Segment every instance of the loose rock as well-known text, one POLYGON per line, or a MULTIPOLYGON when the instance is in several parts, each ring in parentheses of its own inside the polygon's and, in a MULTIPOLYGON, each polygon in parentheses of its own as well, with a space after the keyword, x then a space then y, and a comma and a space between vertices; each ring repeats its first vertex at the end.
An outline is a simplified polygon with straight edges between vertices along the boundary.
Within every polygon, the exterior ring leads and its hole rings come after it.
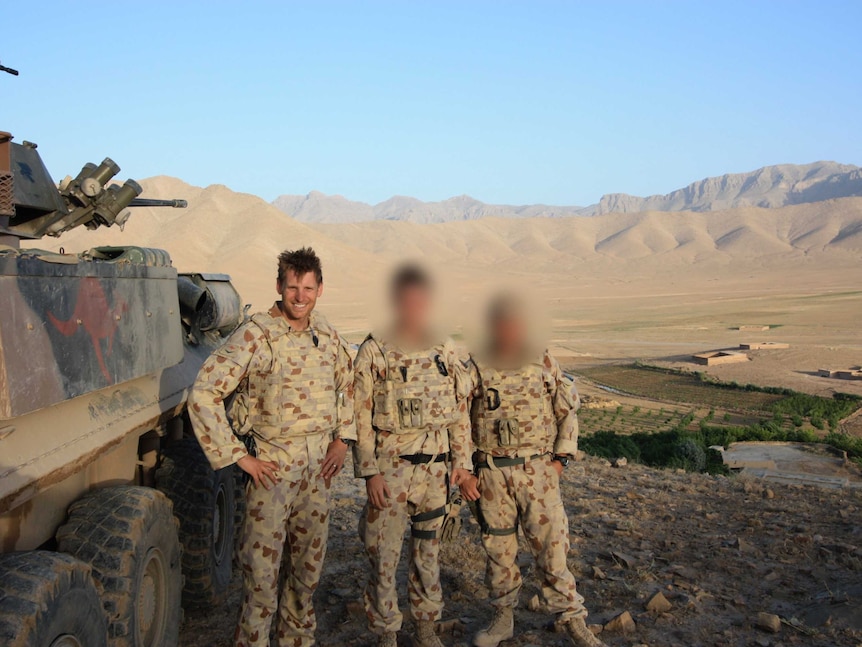
POLYGON ((646 610, 652 613, 659 614, 668 612, 672 609, 672 605, 661 592, 658 592, 652 596, 645 606, 646 610))
POLYGON ((636 625, 631 615, 628 611, 625 611, 608 622, 604 626, 604 630, 611 632, 630 633, 636 631, 636 625))
POLYGON ((772 633, 778 633, 781 628, 781 620, 778 615, 762 612, 758 614, 755 624, 759 629, 772 633))

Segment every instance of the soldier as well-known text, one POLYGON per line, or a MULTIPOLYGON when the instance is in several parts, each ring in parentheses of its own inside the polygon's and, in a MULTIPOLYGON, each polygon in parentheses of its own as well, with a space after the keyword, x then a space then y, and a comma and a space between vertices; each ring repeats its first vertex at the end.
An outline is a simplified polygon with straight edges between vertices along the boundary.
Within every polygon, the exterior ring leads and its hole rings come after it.
POLYGON ((458 395, 463 368, 450 341, 438 342, 431 333, 428 316, 431 299, 431 280, 421 268, 411 265, 400 268, 393 277, 390 294, 395 312, 394 326, 384 335, 370 334, 358 351, 355 364, 355 385, 358 441, 354 450, 355 476, 365 478, 368 499, 359 528, 372 566, 364 600, 371 630, 379 636, 380 647, 395 647, 403 618, 398 606, 395 576, 407 526, 411 524, 408 586, 410 614, 416 625, 415 647, 443 647, 434 630, 443 606, 439 572, 439 535, 447 508, 449 485, 447 465, 450 455, 453 463, 452 483, 456 485, 470 476, 469 422, 466 406, 466 391, 458 395))
POLYGON ((495 612, 492 622, 473 637, 475 647, 493 647, 514 636, 514 610, 522 583, 517 558, 519 525, 534 556, 542 581, 542 594, 548 610, 558 615, 558 625, 578 647, 600 647, 604 644, 591 633, 585 623, 587 612, 566 561, 569 548, 569 525, 560 493, 560 475, 577 450, 577 397, 550 352, 532 352, 523 307, 512 297, 501 296, 493 301, 489 313, 490 342, 484 353, 471 357, 470 368, 472 389, 470 409, 477 476, 463 481, 460 488, 466 500, 478 501, 483 544, 488 556, 486 578, 495 612))
POLYGON ((272 620, 278 612, 277 633, 279 647, 307 647, 313 645, 316 620, 311 598, 318 584, 327 544, 330 500, 330 480, 342 470, 348 445, 356 441, 352 402, 353 378, 350 358, 338 334, 314 308, 323 291, 321 264, 312 248, 283 252, 278 259, 277 290, 282 298, 268 311, 253 315, 204 363, 191 392, 189 409, 195 433, 214 470, 235 463, 252 477, 246 492, 247 502, 239 558, 242 566, 243 598, 235 640, 237 647, 269 646, 272 620), (257 456, 251 455, 230 428, 223 401, 239 389, 243 406, 233 406, 234 425, 251 434, 257 446, 257 456), (283 561, 287 573, 279 601, 279 576, 283 561))

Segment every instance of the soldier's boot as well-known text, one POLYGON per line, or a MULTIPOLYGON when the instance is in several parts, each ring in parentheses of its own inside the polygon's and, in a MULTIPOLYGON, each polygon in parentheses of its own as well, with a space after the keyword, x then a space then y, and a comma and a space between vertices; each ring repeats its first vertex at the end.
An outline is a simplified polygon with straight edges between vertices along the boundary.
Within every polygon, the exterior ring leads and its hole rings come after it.
POLYGON ((378 640, 378 647, 397 647, 397 633, 393 632, 386 632, 388 633, 381 634, 378 640))
POLYGON ((474 647, 497 647, 501 641, 511 639, 514 635, 514 615, 512 607, 498 607, 495 611, 494 617, 488 627, 480 631, 474 636, 473 641, 474 647))
POLYGON ((442 642, 439 639, 436 633, 436 623, 433 621, 417 621, 416 626, 417 631, 415 639, 413 643, 415 647, 444 647, 442 642))
POLYGON ((607 647, 607 645, 596 637, 589 629, 586 624, 584 619, 579 617, 568 620, 561 623, 565 632, 576 647, 607 647))

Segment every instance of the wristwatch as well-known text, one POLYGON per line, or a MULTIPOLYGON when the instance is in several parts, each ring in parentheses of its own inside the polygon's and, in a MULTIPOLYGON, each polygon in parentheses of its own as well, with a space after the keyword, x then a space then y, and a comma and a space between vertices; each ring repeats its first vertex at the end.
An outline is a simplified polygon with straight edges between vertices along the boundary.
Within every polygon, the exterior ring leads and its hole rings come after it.
POLYGON ((565 468, 567 467, 570 461, 570 457, 565 455, 554 455, 552 460, 558 462, 565 468))
POLYGON ((339 437, 338 440, 345 444, 348 448, 352 449, 355 445, 356 444, 356 440, 339 437))

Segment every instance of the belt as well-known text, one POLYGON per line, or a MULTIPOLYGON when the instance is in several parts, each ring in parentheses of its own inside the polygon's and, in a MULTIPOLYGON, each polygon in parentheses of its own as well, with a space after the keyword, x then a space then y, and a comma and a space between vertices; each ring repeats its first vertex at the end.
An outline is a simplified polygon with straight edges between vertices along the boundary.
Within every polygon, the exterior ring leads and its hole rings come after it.
POLYGON ((432 463, 447 462, 450 458, 449 452, 442 454, 426 454, 420 453, 400 456, 399 458, 414 465, 432 463))
MULTIPOLYGON (((536 454, 528 457, 494 457, 489 455, 485 455, 493 459, 493 465, 499 468, 504 467, 521 466, 529 462, 540 459, 548 455, 549 454, 536 454)), ((475 464, 475 469, 486 469, 491 467, 489 461, 480 461, 475 464)))

